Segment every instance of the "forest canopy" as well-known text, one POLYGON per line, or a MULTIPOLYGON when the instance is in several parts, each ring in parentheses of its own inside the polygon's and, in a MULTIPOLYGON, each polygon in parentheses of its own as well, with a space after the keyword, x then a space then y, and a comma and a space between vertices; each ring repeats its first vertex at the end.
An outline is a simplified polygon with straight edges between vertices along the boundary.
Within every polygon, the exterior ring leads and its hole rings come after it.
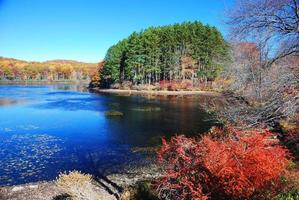
POLYGON ((64 60, 55 60, 43 62, 29 62, 10 58, 6 58, 0 57, 0 81, 79 81, 84 80, 89 81, 97 72, 97 64, 77 62, 78 61, 64 60))
POLYGON ((197 21, 193 22, 187 22, 164 26, 148 28, 139 32, 134 32, 128 37, 120 41, 116 44, 109 48, 105 57, 105 63, 100 75, 101 87, 109 87, 114 83, 122 83, 126 81, 135 85, 140 84, 153 84, 163 80, 172 81, 181 81, 186 79, 190 80, 194 84, 215 79, 219 74, 228 58, 228 45, 218 30, 214 27, 208 25, 204 25, 200 22, 197 21))

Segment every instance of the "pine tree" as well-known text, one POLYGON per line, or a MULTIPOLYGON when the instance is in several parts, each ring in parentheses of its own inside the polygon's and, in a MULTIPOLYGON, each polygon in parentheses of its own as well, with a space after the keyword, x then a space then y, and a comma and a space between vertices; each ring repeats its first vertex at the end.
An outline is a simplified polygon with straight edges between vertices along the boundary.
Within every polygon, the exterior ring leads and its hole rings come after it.
POLYGON ((195 74, 200 81, 214 80, 219 74, 224 62, 228 57, 228 46, 226 42, 219 31, 214 27, 195 21, 191 22, 178 23, 173 25, 157 27, 152 27, 140 32, 134 32, 126 39, 119 42, 108 50, 105 59, 105 63, 101 76, 102 86, 109 87, 110 84, 118 82, 130 81, 134 84, 152 84, 161 80, 173 80, 178 81, 184 78, 182 71, 182 58, 192 58, 194 64, 193 68, 196 69, 195 74))

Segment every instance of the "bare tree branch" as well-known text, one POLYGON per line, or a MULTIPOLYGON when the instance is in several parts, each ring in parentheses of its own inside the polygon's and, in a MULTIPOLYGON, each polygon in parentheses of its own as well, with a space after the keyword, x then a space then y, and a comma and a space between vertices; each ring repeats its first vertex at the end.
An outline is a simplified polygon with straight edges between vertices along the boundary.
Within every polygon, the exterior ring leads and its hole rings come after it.
POLYGON ((232 38, 239 40, 256 42, 264 35, 269 35, 269 40, 262 42, 268 46, 270 51, 268 64, 271 65, 278 60, 289 55, 295 54, 299 52, 299 6, 298 0, 238 0, 236 6, 229 14, 229 19, 227 24, 230 25, 232 38))

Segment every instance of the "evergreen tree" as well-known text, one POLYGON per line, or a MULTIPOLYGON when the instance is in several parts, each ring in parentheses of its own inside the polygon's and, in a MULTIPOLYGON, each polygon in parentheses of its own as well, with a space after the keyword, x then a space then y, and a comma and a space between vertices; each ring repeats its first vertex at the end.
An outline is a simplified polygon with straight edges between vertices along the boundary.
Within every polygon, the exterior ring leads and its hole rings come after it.
POLYGON ((134 84, 152 84, 161 80, 173 80, 178 81, 184 78, 182 62, 182 58, 192 58, 192 68, 198 80, 203 81, 214 80, 219 74, 224 62, 228 57, 228 46, 221 34, 216 28, 208 25, 204 25, 197 21, 193 22, 184 22, 184 23, 158 27, 151 27, 140 32, 134 32, 126 39, 119 42, 108 50, 105 59, 105 64, 101 76, 102 86, 109 87, 110 84, 118 82, 130 81, 134 84))

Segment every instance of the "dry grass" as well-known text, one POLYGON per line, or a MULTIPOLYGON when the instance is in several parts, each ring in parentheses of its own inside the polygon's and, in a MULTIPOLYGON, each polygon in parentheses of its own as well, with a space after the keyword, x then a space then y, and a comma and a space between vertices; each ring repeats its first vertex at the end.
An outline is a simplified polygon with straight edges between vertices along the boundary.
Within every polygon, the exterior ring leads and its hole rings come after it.
POLYGON ((102 189, 96 187, 92 182, 92 176, 87 174, 84 174, 78 171, 71 171, 73 172, 65 173, 61 173, 58 177, 56 181, 57 186, 66 193, 70 195, 72 199, 73 200, 103 200, 114 199, 102 189))

